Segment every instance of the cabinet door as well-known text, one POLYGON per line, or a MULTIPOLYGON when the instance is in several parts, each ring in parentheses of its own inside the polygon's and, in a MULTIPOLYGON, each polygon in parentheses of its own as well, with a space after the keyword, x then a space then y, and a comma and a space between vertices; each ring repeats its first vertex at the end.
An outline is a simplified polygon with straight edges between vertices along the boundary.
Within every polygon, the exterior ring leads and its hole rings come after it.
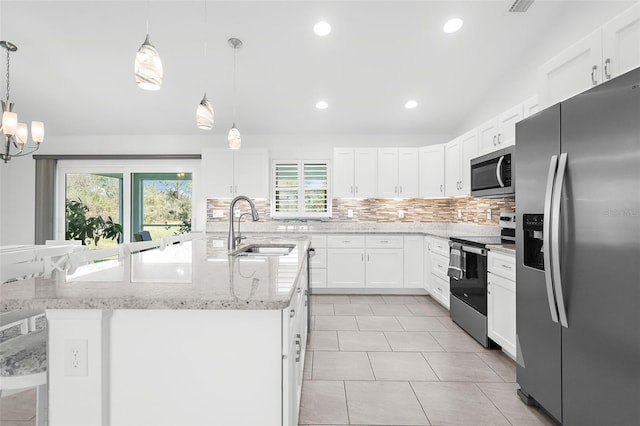
POLYGON ((603 54, 603 76, 604 80, 608 80, 640 66, 640 4, 637 4, 605 25, 602 30, 603 54))
POLYGON ((366 254, 366 288, 403 288, 403 249, 367 249, 366 254))
POLYGON ((498 121, 496 117, 484 123, 478 127, 478 155, 483 155, 498 149, 497 139, 498 129, 498 121))
POLYGON ((350 148, 334 148, 333 179, 333 196, 337 198, 346 198, 354 196, 354 150, 350 148))
POLYGON ((399 148, 398 151, 398 196, 402 198, 414 198, 419 196, 419 152, 418 148, 399 148))
POLYGON ((415 235, 406 235, 404 238, 404 251, 403 255, 404 269, 404 288, 424 288, 423 277, 423 257, 424 237, 415 235))
POLYGON ((538 96, 536 95, 526 100, 523 104, 523 118, 527 118, 532 115, 538 112, 539 110, 539 105, 538 96))
POLYGON ((328 249, 327 268, 327 287, 332 288, 365 288, 365 262, 363 249, 332 249, 328 249))
POLYGON ((542 109, 586 90, 602 82, 602 31, 599 29, 561 53, 538 68, 538 80, 540 103, 542 109))
POLYGON ((429 197, 441 197, 445 196, 444 186, 445 182, 445 144, 439 144, 420 148, 419 155, 420 197, 428 198, 429 197))
POLYGON ((516 301, 515 282, 502 278, 491 273, 488 273, 487 288, 487 313, 488 337, 501 346, 506 353, 510 354, 514 359, 516 356, 516 301))
POLYGON ((522 104, 519 104, 500 114, 498 121, 499 128, 497 138, 498 148, 503 148, 515 144, 515 124, 523 119, 523 108, 522 104))
POLYGON ((377 170, 377 148, 366 148, 364 149, 355 149, 354 153, 355 185, 355 192, 354 196, 358 198, 372 198, 376 196, 377 170))
POLYGON ((461 191, 460 166, 460 139, 459 138, 450 142, 445 145, 445 164, 446 162, 445 171, 445 194, 448 196, 452 196, 459 195, 461 191))
POLYGON ((234 189, 234 161, 233 151, 228 149, 203 149, 201 162, 202 168, 202 182, 198 185, 203 189, 203 193, 206 198, 232 198, 234 195, 233 189, 234 189))
POLYGON ((423 288, 430 294, 432 293, 431 264, 431 259, 430 261, 431 254, 429 250, 430 243, 430 239, 425 236, 423 244, 423 288))
POLYGON ((377 197, 382 198, 393 198, 398 197, 398 148, 382 148, 378 150, 377 159, 378 163, 377 168, 377 197))
POLYGON ((470 168, 470 161, 478 155, 478 134, 476 129, 465 134, 460 137, 461 154, 460 177, 461 182, 460 185, 460 195, 470 195, 470 181, 471 177, 470 168))
POLYGON ((268 151, 260 149, 242 149, 234 152, 234 195, 245 195, 251 198, 269 198, 269 166, 268 151))

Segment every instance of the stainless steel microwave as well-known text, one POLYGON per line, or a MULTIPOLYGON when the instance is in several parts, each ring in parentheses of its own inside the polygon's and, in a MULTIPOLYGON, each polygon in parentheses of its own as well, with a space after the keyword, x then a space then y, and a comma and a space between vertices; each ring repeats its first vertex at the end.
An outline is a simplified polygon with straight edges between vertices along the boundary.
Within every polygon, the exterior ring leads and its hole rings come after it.
POLYGON ((494 198, 515 196, 515 147, 511 146, 476 158, 471 160, 471 195, 475 197, 494 198))

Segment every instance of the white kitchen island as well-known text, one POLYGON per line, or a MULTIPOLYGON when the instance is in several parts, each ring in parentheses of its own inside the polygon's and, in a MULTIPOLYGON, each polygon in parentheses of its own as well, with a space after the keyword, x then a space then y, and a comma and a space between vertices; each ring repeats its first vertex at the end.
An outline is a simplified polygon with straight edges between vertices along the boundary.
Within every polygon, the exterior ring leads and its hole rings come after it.
POLYGON ((212 237, 80 267, 72 274, 59 272, 50 278, 30 279, 0 285, 1 309, 45 309, 48 321, 49 425, 297 425, 307 333, 308 264, 307 253, 309 242, 303 235, 289 238, 261 241, 294 244, 295 248, 287 255, 228 256, 223 237, 212 237))

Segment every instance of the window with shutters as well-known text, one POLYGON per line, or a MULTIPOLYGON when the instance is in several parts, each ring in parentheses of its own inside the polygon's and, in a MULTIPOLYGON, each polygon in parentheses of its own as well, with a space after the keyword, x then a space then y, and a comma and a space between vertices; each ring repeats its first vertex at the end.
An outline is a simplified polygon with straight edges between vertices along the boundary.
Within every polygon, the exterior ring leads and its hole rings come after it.
POLYGON ((331 217, 331 197, 329 191, 329 167, 327 161, 277 160, 272 163, 272 194, 271 213, 273 218, 318 218, 331 217))

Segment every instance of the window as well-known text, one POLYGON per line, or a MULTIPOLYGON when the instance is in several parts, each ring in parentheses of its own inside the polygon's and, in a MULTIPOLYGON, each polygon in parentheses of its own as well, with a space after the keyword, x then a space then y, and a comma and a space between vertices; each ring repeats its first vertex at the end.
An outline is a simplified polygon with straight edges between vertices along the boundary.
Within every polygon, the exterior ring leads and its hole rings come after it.
POLYGON ((273 218, 316 218, 331 217, 331 197, 329 191, 329 168, 326 161, 277 160, 272 163, 272 194, 271 213, 273 218))

